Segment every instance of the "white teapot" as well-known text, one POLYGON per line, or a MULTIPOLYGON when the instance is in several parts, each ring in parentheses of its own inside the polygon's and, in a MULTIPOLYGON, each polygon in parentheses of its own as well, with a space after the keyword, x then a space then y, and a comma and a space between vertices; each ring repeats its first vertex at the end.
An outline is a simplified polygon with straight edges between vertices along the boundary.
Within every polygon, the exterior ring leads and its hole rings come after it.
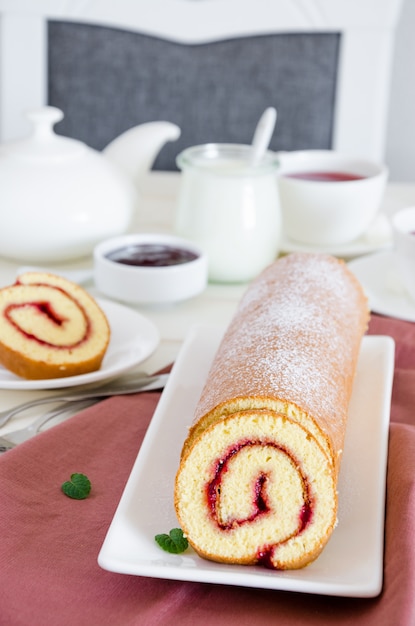
POLYGON ((143 124, 128 130, 108 145, 101 153, 76 140, 57 135, 52 126, 63 118, 63 112, 54 107, 45 107, 27 113, 34 126, 34 132, 29 138, 0 145, 0 256, 30 262, 54 262, 65 261, 87 255, 100 240, 127 232, 139 202, 139 184, 141 176, 150 168, 157 154, 165 142, 175 140, 180 136, 180 129, 170 122, 154 122, 143 124))

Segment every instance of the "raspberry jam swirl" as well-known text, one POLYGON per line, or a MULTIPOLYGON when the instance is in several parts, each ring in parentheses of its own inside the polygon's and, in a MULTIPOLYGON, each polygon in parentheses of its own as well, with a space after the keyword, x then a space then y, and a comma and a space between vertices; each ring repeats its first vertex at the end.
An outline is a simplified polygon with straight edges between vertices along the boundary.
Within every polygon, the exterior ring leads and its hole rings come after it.
MULTIPOLYGON (((214 469, 214 478, 207 484, 206 491, 207 502, 211 517, 221 530, 229 530, 254 521, 260 516, 273 515, 273 507, 268 494, 268 488, 273 480, 272 472, 258 465, 251 476, 249 514, 245 517, 232 517, 228 515, 224 518, 223 511, 227 506, 221 507, 221 498, 224 492, 224 483, 228 472, 232 471, 232 462, 239 453, 259 446, 264 449, 275 450, 284 455, 291 465, 291 469, 299 475, 303 501, 298 511, 298 521, 296 534, 300 534, 307 526, 311 522, 312 516, 311 496, 308 481, 302 473, 297 460, 285 449, 273 442, 267 441, 245 441, 237 444, 228 450, 225 456, 218 460, 214 469)), ((248 452, 247 457, 251 456, 248 452)))
POLYGON ((3 314, 12 327, 27 340, 35 342, 40 345, 52 347, 56 349, 69 349, 78 347, 88 339, 90 332, 90 322, 85 310, 80 303, 69 294, 60 288, 48 285, 24 285, 20 289, 18 285, 13 289, 17 299, 5 307, 3 314))

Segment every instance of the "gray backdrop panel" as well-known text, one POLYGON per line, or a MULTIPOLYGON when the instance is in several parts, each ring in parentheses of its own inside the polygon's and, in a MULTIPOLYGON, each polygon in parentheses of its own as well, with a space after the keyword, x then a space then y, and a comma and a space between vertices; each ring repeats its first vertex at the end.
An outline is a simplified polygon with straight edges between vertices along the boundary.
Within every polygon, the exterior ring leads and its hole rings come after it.
POLYGON ((328 148, 332 147, 333 111, 335 105, 337 64, 341 36, 337 33, 323 34, 280 34, 239 38, 199 45, 184 45, 145 35, 105 27, 51 21, 48 25, 49 103, 64 110, 66 118, 55 127, 58 133, 80 139, 96 149, 101 149, 122 132, 139 123, 163 119, 176 123, 183 131, 177 142, 167 144, 159 154, 154 169, 176 170, 175 158, 179 151, 188 146, 209 142, 250 143, 257 120, 265 108, 272 105, 278 109, 278 120, 271 146, 274 150, 328 148))

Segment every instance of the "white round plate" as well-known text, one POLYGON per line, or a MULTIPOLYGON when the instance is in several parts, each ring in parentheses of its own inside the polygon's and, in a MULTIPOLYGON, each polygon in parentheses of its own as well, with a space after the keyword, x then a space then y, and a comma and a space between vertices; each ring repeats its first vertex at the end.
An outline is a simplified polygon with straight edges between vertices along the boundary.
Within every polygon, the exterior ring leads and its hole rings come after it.
POLYGON ((160 341, 158 330, 152 322, 139 313, 120 304, 96 298, 96 300, 106 314, 111 330, 111 339, 100 369, 90 373, 63 378, 35 380, 27 380, 19 377, 8 370, 0 366, 0 389, 36 390, 62 388, 102 381, 120 375, 137 365, 153 353, 160 341))
POLYGON ((300 252, 321 252, 345 259, 352 258, 371 253, 391 247, 393 242, 390 226, 387 218, 384 214, 380 214, 367 232, 359 238, 349 243, 330 246, 317 246, 309 245, 294 241, 283 234, 281 245, 281 251, 285 253, 300 252))
POLYGON ((380 252, 349 261, 348 266, 355 275, 362 285, 368 298, 371 311, 377 313, 402 320, 415 322, 415 303, 406 292, 399 278, 398 272, 395 268, 395 262, 394 251, 389 251, 380 252))

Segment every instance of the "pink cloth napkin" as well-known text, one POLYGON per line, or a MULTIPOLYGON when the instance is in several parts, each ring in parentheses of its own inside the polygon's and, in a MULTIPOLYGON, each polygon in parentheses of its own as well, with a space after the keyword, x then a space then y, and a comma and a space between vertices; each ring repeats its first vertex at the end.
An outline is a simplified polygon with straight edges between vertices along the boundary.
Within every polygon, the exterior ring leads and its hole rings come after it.
POLYGON ((78 626, 227 625, 297 625, 413 626, 415 621, 415 418, 413 411, 415 396, 415 325, 373 315, 369 333, 393 335, 397 343, 387 483, 384 584, 381 596, 371 599, 342 598, 156 579, 111 573, 98 567, 97 557, 146 430, 159 398, 159 393, 153 392, 141 395, 108 399, 0 457, 0 626, 78 626), (61 493, 60 486, 74 472, 82 472, 90 477, 93 487, 90 497, 80 501, 71 500, 61 493))

